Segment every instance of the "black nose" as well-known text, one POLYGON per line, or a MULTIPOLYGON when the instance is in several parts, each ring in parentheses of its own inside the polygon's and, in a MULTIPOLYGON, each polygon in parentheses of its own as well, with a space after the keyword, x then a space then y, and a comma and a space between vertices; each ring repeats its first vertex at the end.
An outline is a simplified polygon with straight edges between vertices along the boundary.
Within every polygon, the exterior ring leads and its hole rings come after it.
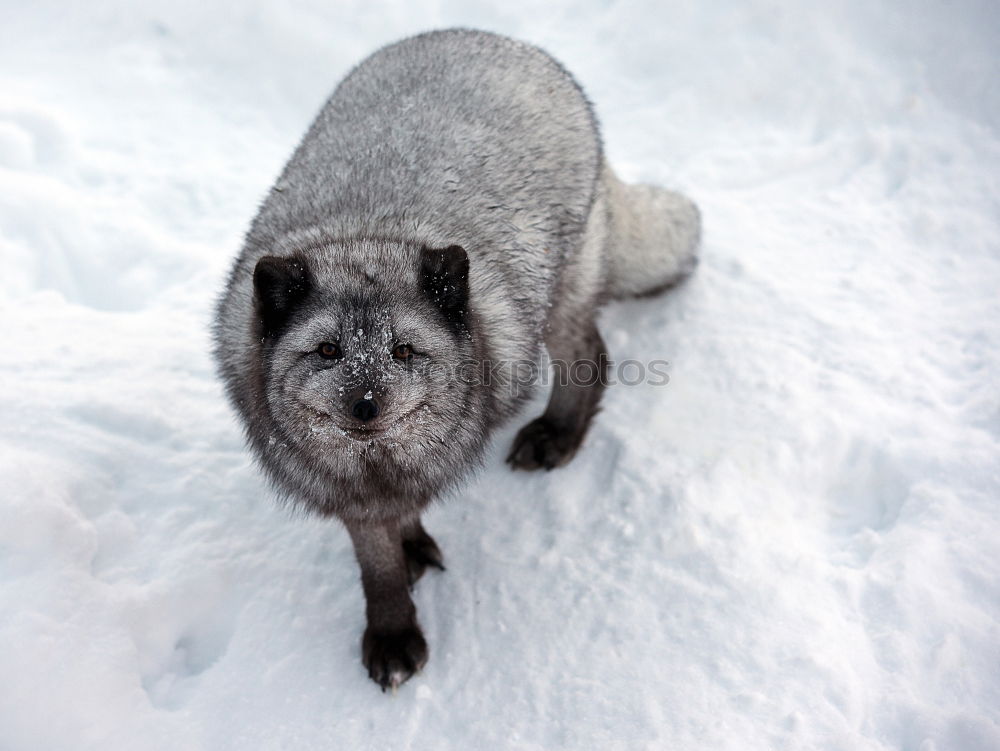
POLYGON ((377 403, 370 399, 361 399, 354 403, 351 410, 353 416, 361 421, 366 422, 375 418, 379 413, 379 409, 377 403))

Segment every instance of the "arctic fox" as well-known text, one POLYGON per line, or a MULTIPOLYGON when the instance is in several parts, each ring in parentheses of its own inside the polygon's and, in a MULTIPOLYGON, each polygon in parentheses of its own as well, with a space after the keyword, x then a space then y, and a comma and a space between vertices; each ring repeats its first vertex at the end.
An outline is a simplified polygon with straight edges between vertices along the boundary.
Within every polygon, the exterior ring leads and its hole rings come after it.
POLYGON ((505 363, 538 362, 544 345, 554 363, 590 363, 597 377, 557 380, 544 413, 519 431, 507 460, 516 469, 554 468, 568 461, 580 446, 605 388, 605 348, 594 322, 599 306, 609 299, 646 295, 668 288, 693 271, 700 231, 699 213, 691 200, 662 188, 622 184, 605 162, 595 114, 577 83, 551 56, 533 46, 479 30, 448 30, 423 34, 385 47, 361 63, 340 83, 307 132, 254 219, 219 303, 214 330, 215 353, 229 397, 243 421, 251 447, 275 486, 295 502, 344 522, 353 542, 368 608, 361 659, 382 690, 397 687, 425 664, 429 652, 408 591, 428 566, 443 569, 441 551, 419 522, 422 509, 476 466, 492 433, 532 392, 531 384, 512 377, 505 363))

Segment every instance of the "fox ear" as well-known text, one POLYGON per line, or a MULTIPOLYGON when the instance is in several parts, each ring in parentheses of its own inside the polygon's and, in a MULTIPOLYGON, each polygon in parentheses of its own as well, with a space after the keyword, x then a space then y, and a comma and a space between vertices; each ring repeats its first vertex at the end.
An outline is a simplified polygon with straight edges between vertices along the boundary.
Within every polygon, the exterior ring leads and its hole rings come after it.
POLYGON ((294 257, 263 256, 256 264, 253 277, 257 314, 263 325, 263 334, 268 337, 276 336, 281 330, 291 314, 307 295, 311 286, 308 270, 301 259, 294 257))
POLYGON ((424 291, 435 305, 440 308, 450 322, 460 324, 464 322, 468 298, 468 283, 469 261, 466 251, 457 244, 441 249, 423 248, 421 258, 420 281, 424 291))

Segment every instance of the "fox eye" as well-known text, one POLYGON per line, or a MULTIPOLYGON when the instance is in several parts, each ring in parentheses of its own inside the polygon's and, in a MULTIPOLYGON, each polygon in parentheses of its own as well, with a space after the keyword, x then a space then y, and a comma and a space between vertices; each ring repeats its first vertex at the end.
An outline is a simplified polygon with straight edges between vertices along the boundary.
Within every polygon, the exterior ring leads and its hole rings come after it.
POLYGON ((395 347, 392 351, 393 357, 399 360, 405 361, 410 359, 412 357, 413 353, 411 345, 401 344, 395 347))
POLYGON ((323 342, 325 343, 320 344, 316 351, 319 355, 325 359, 337 359, 341 357, 341 351, 339 346, 335 343, 323 342))

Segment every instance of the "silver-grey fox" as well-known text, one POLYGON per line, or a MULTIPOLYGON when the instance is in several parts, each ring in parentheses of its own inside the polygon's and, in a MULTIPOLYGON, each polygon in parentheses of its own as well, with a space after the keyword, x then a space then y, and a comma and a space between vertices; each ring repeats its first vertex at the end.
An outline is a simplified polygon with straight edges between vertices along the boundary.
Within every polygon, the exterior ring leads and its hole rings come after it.
POLYGON ((516 469, 554 468, 569 460, 580 446, 604 389, 605 348, 595 324, 597 309, 607 299, 650 294, 675 284, 694 268, 700 229, 699 212, 687 198, 657 187, 623 185, 605 163, 596 118, 578 84, 552 57, 532 46, 479 30, 451 30, 423 34, 383 48, 364 61, 341 82, 302 140, 253 221, 218 307, 214 350, 232 403, 243 420, 252 450, 280 492, 315 511, 340 518, 349 530, 361 569, 368 621, 362 644, 363 663, 382 688, 398 686, 425 663, 428 652, 408 590, 428 566, 443 568, 440 550, 421 525, 420 513, 432 499, 475 467, 494 428, 515 411, 533 389, 496 364, 538 360, 544 345, 553 361, 592 363, 595 377, 555 385, 545 411, 518 433, 508 460, 516 469))

